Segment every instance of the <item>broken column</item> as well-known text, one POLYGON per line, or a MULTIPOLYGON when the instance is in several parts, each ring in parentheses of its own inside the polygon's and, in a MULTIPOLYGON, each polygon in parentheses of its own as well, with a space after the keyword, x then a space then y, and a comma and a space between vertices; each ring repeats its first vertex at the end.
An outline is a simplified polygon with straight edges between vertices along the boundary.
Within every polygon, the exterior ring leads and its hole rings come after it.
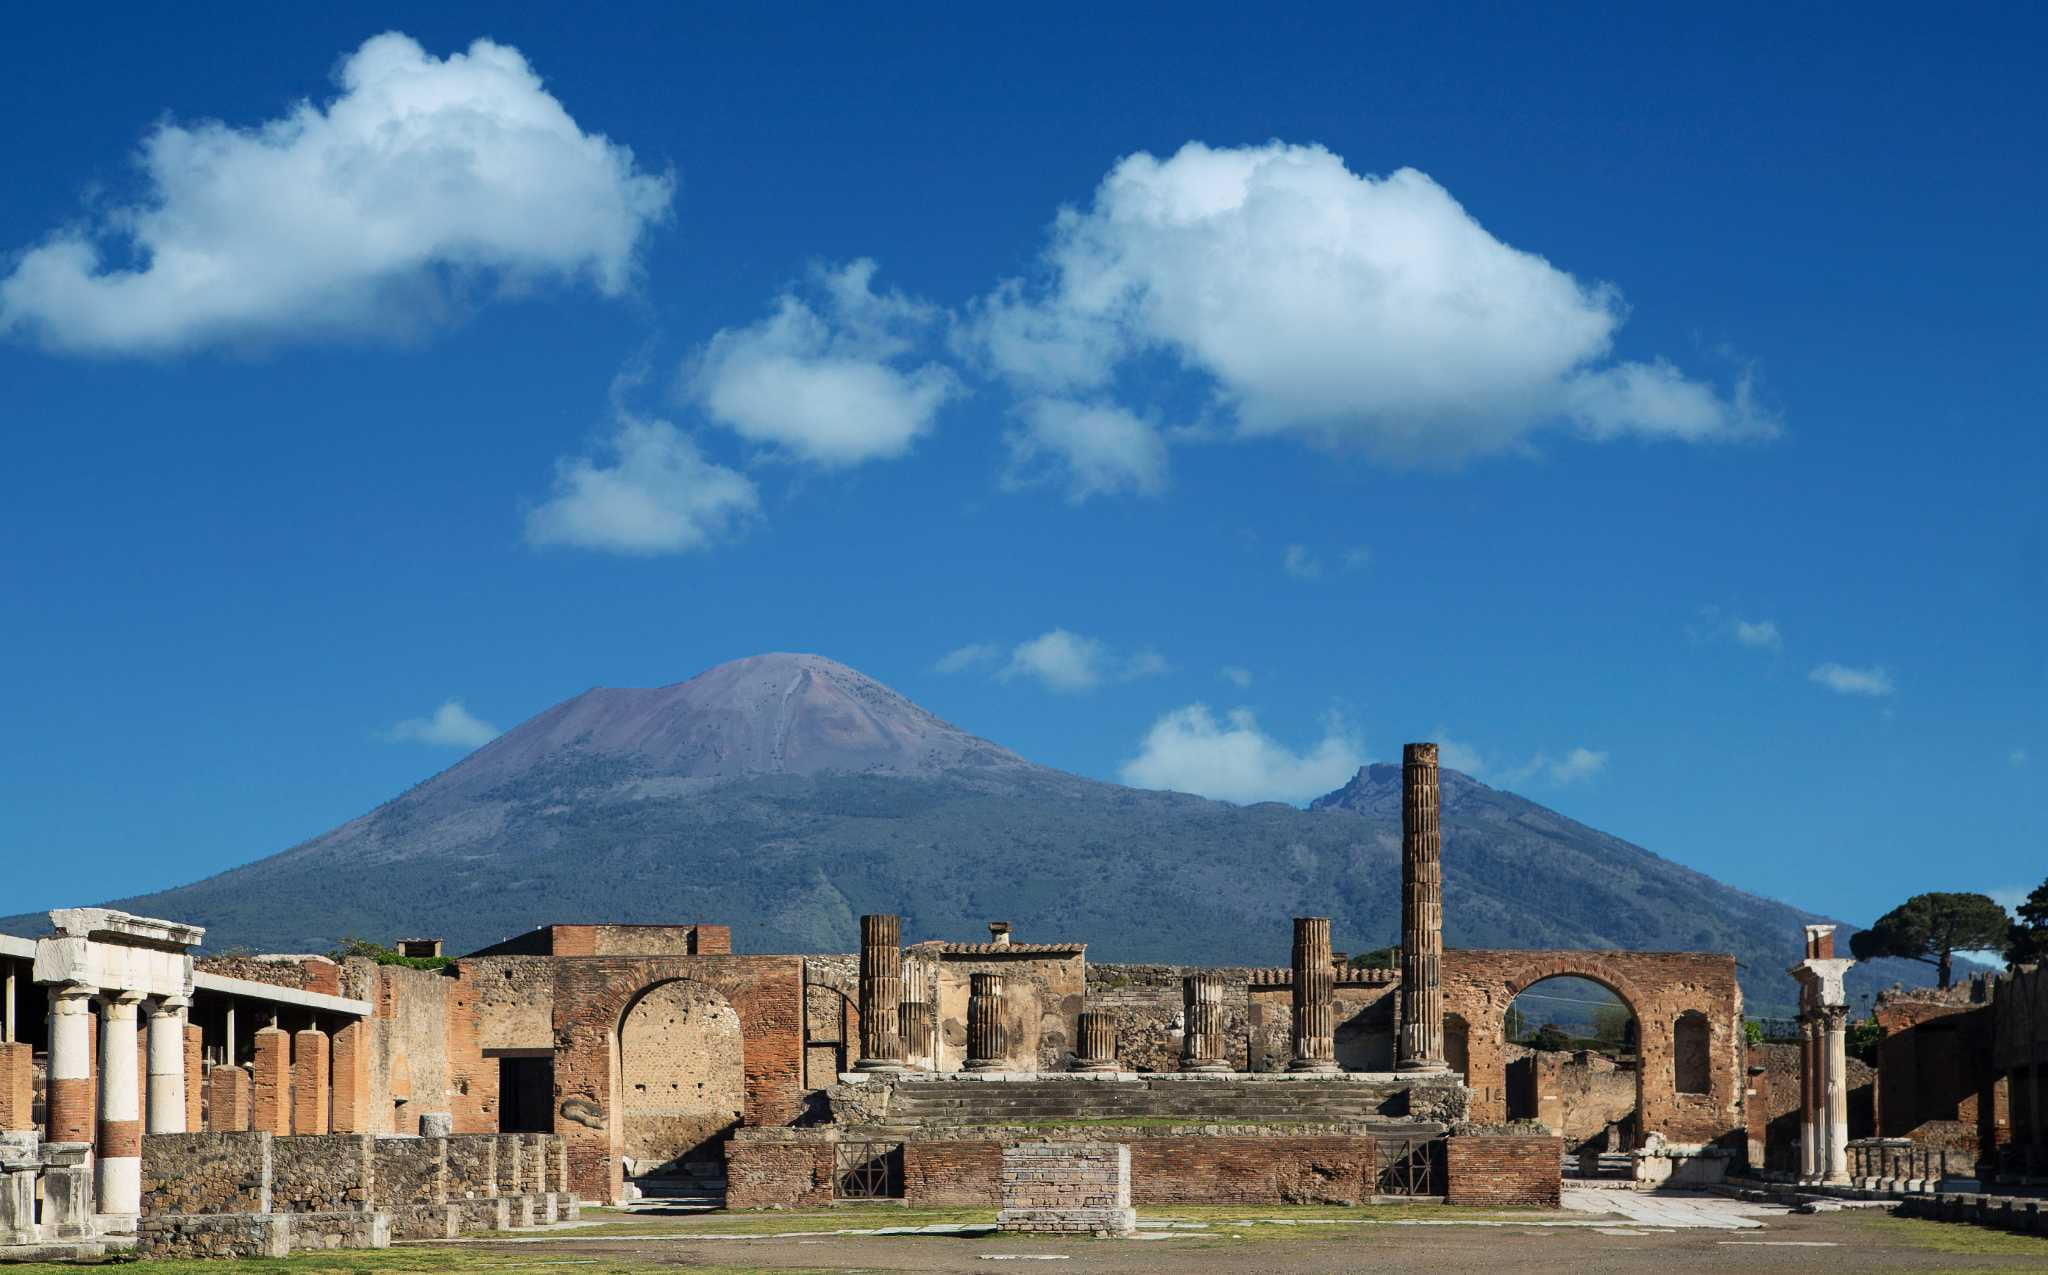
POLYGON ((330 1073, 329 1040, 325 1032, 313 1028, 297 1032, 294 1038, 294 1058, 292 1068, 292 1130, 297 1135, 324 1135, 329 1132, 330 1102, 330 1073))
POLYGON ((147 1040, 147 1132, 152 1133, 186 1133, 186 1014, 189 1003, 184 997, 162 997, 154 1004, 149 1014, 147 1040))
POLYGON ((1078 1015, 1078 1051, 1074 1071, 1079 1072, 1114 1072, 1120 1070, 1117 1058, 1117 1027, 1114 1015, 1103 1011, 1085 1011, 1078 1015))
POLYGON ((855 1064, 857 1070, 891 1072, 904 1070, 904 1055, 899 1020, 902 982, 899 917, 894 915, 865 915, 860 918, 861 952, 858 995, 861 1020, 861 1056, 855 1064))
POLYGON ((1844 976, 1854 962, 1834 955, 1834 925, 1817 924, 1805 927, 1805 958, 1787 971, 1800 983, 1800 1019, 1805 1046, 1802 1051, 1801 1172, 1806 1181, 1828 1184, 1848 1183, 1847 1147, 1848 1143, 1846 1045, 1848 1007, 1844 976))
POLYGON ((220 1065, 211 1069, 207 1081, 208 1095, 207 1132, 245 1132, 251 1129, 251 1083, 249 1073, 238 1066, 220 1065))
POLYGON ((99 1119, 95 1163, 97 1211, 102 1214, 133 1215, 140 1214, 141 1090, 136 1066, 139 1054, 138 1014, 142 993, 123 989, 103 996, 100 1047, 99 1119))
POLYGON ((1330 936, 1330 919, 1325 917, 1295 917, 1292 953, 1292 983, 1291 1058, 1289 1072, 1333 1072, 1338 1070, 1334 1050, 1334 972, 1330 936))
POLYGON ((1403 749, 1403 892, 1400 1009, 1401 1021, 1397 1067, 1398 1071, 1445 1071, 1442 994, 1440 980, 1442 944, 1442 893, 1439 809, 1438 747, 1432 743, 1411 743, 1403 749))
POLYGON ((185 1132, 204 1132, 204 1087, 203 1032, 199 1026, 188 1022, 184 1028, 185 1118, 185 1132))
POLYGON ((251 1129, 285 1137, 292 1133, 291 1079, 290 1070, 290 1036, 277 1027, 264 1027, 253 1035, 251 1129))
POLYGON ((82 1144, 93 1142, 95 1122, 92 1089, 91 1004, 92 988, 65 983, 51 988, 47 1110, 48 1140, 53 1143, 82 1144))
POLYGON ((1224 981, 1221 975, 1205 973, 1188 976, 1184 979, 1183 1045, 1181 1067, 1182 1072, 1225 1072, 1231 1069, 1225 1055, 1223 1036, 1223 999, 1224 981))
POLYGON ((905 1063, 922 1068, 933 1067, 933 1025, 931 1011, 931 996, 932 970, 931 963, 919 957, 906 957, 902 964, 902 995, 898 1009, 899 1034, 905 1063))
POLYGON ((330 1045, 332 1099, 330 1110, 330 1129, 337 1133, 369 1133, 368 1025, 360 1019, 347 1023, 333 1034, 330 1045))
POLYGON ((992 973, 972 973, 970 977, 970 991, 967 1014, 966 1071, 1000 1070, 1006 1066, 1007 1042, 1003 1022, 1003 978, 992 973))

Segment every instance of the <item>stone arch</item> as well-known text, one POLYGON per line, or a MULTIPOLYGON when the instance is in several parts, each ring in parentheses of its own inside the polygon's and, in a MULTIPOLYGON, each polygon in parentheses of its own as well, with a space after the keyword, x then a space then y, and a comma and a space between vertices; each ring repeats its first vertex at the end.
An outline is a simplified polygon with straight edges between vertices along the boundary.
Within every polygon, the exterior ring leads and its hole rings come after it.
MULTIPOLYGON (((1446 997, 1447 1011, 1453 1004, 1468 1026, 1468 1084, 1473 1090, 1473 1119, 1500 1122, 1508 1118, 1506 1016, 1516 997, 1536 984, 1558 977, 1574 977, 1598 984, 1619 999, 1636 1022, 1639 1037, 1644 1034, 1644 993, 1627 975, 1589 952, 1484 952, 1493 975, 1468 988, 1451 988, 1446 997)), ((1635 1078, 1637 1129, 1646 1128, 1648 1058, 1639 1056, 1635 1078)))
POLYGON ((744 1115, 744 1043, 737 1012, 720 992, 694 980, 681 978, 650 985, 631 1001, 620 1018, 614 1088, 623 1159, 635 1175, 674 1172, 685 1165, 723 1162, 723 1142, 744 1115))
POLYGON ((616 1201, 622 1193, 625 1134, 620 1086, 620 1031, 630 1008, 652 989, 675 980, 689 980, 723 996, 738 1018, 743 1074, 742 1124, 784 1124, 801 1114, 804 995, 803 958, 792 956, 688 956, 571 958, 557 961, 554 993, 555 1129, 568 1143, 572 1187, 588 1200, 616 1201))
POLYGON ((1470 1073, 1470 1054, 1469 1025, 1462 1015, 1447 1012, 1444 1019, 1445 1060, 1450 1069, 1469 1081, 1470 1073))
POLYGON ((820 1089, 836 1082, 838 1073, 851 1067, 858 1056, 860 1045, 859 997, 855 981, 833 973, 807 968, 804 995, 804 1082, 807 1089, 820 1089))

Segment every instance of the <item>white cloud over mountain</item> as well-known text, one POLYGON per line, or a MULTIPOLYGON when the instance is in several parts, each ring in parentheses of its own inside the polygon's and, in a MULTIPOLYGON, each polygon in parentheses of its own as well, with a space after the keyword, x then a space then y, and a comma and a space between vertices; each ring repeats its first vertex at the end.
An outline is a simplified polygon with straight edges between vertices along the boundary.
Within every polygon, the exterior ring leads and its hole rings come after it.
POLYGON ((438 746, 474 749, 495 739, 501 732, 493 725, 479 719, 469 712, 458 699, 448 699, 431 716, 403 719, 386 732, 385 739, 394 742, 415 742, 438 746))
POLYGON ((339 95, 322 106, 303 101, 282 117, 249 128, 216 121, 159 124, 142 141, 140 159, 146 190, 134 203, 116 205, 26 251, 0 285, 0 330, 29 335, 57 349, 104 354, 158 353, 227 340, 291 341, 336 334, 378 337, 416 333, 453 315, 475 294, 547 280, 581 280, 608 296, 628 290, 642 234, 667 215, 673 183, 641 170, 629 148, 582 130, 516 49, 484 39, 441 60, 401 33, 370 38, 340 64, 339 95))
POLYGON ((1088 692, 1110 682, 1125 682, 1167 674, 1172 668, 1166 659, 1154 650, 1120 651, 1105 641, 1056 627, 1032 639, 1010 645, 993 642, 970 643, 949 651, 935 663, 936 671, 948 675, 979 667, 993 667, 998 680, 1030 680, 1058 693, 1088 692))
POLYGON ((586 456, 559 460, 551 498, 528 513, 526 531, 528 542, 648 556, 689 551, 723 540, 759 513, 759 496, 755 484, 745 475, 705 459, 694 440, 667 421, 637 417, 621 410, 603 449, 611 455, 608 463, 586 456))
POLYGON ((1396 463, 1447 463, 1516 447, 1541 427, 1561 425, 1593 440, 1630 436, 1698 441, 1768 433, 1772 423, 1752 406, 1744 384, 1725 394, 1663 362, 1615 361, 1611 346, 1626 309, 1612 288, 1583 283, 1541 258, 1498 241, 1429 176, 1409 168, 1381 177, 1355 174, 1327 149, 1276 143, 1234 149, 1190 143, 1166 160, 1141 152, 1116 164, 1086 207, 1063 209, 1052 227, 1041 281, 1006 281, 974 306, 957 340, 1018 390, 1028 418, 1037 399, 1107 403, 1118 397, 1120 373, 1136 359, 1164 355, 1205 380, 1221 416, 1240 437, 1283 435, 1365 451, 1396 463))
POLYGON ((879 295, 871 287, 877 264, 863 258, 813 276, 822 298, 817 306, 789 291, 779 297, 772 314, 754 325, 718 331, 698 354, 684 376, 685 392, 716 422, 786 458, 837 468, 902 455, 931 427, 942 405, 962 390, 957 376, 940 364, 909 359, 921 332, 937 320, 937 309, 893 292, 879 295))
POLYGON ((1328 721, 1322 740, 1298 752, 1260 729, 1252 709, 1235 708, 1219 719, 1206 704, 1197 703, 1172 711, 1157 720, 1141 742, 1137 755, 1123 764, 1118 775, 1123 783, 1136 787, 1186 792, 1238 803, 1265 801, 1302 802, 1344 786, 1367 758, 1363 745, 1334 714, 1328 721))

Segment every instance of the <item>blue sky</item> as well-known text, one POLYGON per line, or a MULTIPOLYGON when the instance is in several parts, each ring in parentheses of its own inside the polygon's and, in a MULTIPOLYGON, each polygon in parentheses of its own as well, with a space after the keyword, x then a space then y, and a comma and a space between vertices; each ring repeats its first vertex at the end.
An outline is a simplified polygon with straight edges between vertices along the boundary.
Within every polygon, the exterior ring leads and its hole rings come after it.
POLYGON ((729 658, 780 648, 830 654, 1034 759, 1090 775, 1240 798, 1304 799, 1411 738, 1445 739, 1451 762, 1739 886, 1862 921, 1919 889, 2024 890, 2048 871, 2048 522, 2041 418, 2044 19, 2030 9, 1638 12, 1490 7, 965 12, 954 8, 613 11, 601 25, 547 8, 296 13, 289 30, 255 10, 14 14, 0 85, 0 419, 10 471, 1 508, 0 912, 93 900, 191 880, 323 832, 458 759, 466 746, 592 685, 664 685, 729 658))

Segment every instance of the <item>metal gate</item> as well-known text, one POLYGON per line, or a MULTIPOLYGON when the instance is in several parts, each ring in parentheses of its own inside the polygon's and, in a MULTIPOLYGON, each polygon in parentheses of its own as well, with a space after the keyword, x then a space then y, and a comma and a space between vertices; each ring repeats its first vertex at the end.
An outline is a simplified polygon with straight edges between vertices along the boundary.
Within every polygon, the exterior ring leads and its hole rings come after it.
POLYGON ((901 1143, 867 1142, 841 1142, 835 1145, 834 1200, 876 1200, 899 1199, 903 1197, 902 1172, 903 1148, 901 1143))
POLYGON ((1442 1144, 1440 1140, 1427 1138, 1406 1138, 1384 1142, 1376 1194, 1391 1196, 1435 1196, 1441 1194, 1438 1184, 1437 1162, 1442 1144))

